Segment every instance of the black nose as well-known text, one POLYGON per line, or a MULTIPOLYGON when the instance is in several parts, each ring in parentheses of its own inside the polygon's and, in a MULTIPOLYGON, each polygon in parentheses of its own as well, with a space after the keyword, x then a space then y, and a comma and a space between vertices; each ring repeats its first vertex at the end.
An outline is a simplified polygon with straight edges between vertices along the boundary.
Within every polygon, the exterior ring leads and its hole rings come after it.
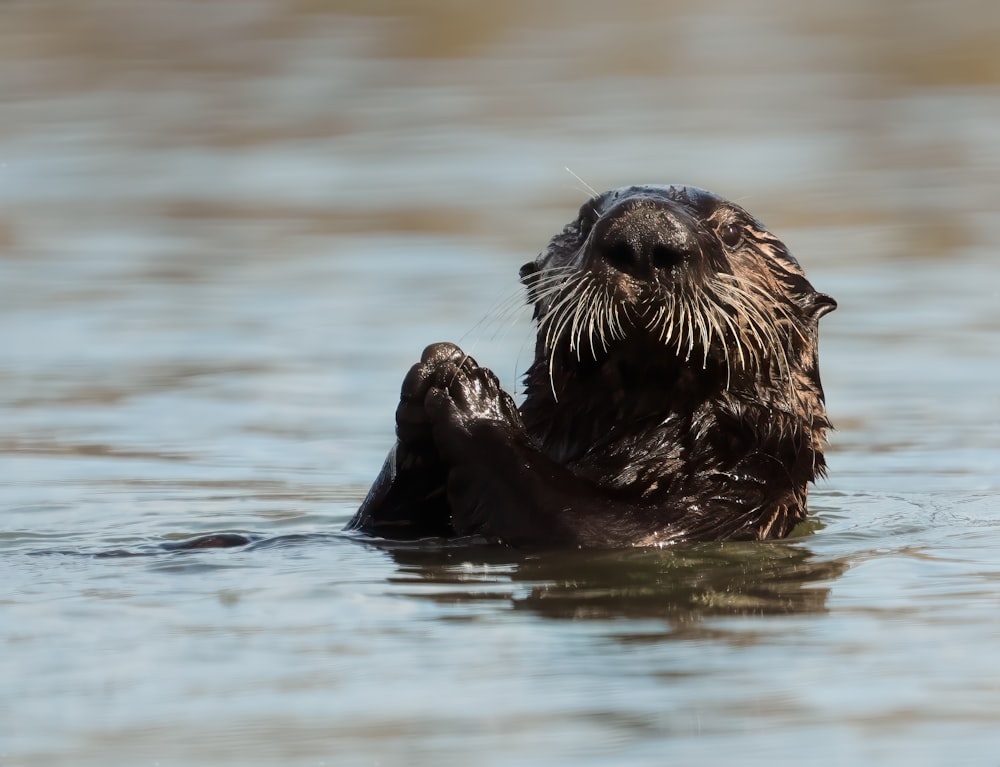
POLYGON ((669 271, 700 255, 700 248, 690 216, 667 201, 641 199, 625 201, 605 213, 594 227, 591 242, 591 254, 616 270, 640 278, 650 278, 656 269, 669 271))

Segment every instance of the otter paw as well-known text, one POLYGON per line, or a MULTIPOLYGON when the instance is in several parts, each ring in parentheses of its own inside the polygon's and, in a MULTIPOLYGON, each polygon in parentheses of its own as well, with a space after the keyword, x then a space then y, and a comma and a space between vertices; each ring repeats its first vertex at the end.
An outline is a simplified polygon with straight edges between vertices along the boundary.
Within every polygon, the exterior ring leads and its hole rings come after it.
POLYGON ((405 447, 414 447, 430 443, 432 425, 426 412, 425 401, 430 391, 447 387, 456 377, 463 363, 476 364, 459 347, 449 343, 439 343, 427 347, 421 357, 421 361, 410 368, 401 387, 400 400, 396 413, 396 431, 400 444, 405 447))
POLYGON ((396 414, 396 428, 399 447, 397 456, 402 466, 417 466, 442 459, 450 463, 463 461, 462 445, 468 445, 473 425, 477 424, 516 429, 522 429, 519 413, 512 399, 503 391, 497 378, 489 369, 480 367, 476 361, 453 344, 441 343, 427 347, 418 363, 411 368, 404 381, 396 414))
POLYGON ((496 375, 487 368, 481 368, 472 357, 465 357, 460 365, 450 371, 441 384, 429 388, 424 400, 425 410, 430 421, 434 424, 468 425, 479 420, 506 422, 520 419, 509 397, 502 389, 496 375))

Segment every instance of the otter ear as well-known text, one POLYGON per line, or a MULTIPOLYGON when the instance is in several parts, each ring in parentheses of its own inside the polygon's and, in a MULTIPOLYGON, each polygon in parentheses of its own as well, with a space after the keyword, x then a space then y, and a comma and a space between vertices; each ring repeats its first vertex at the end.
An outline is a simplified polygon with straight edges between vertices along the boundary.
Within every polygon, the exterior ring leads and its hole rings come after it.
POLYGON ((812 313, 814 318, 818 319, 835 310, 838 305, 835 299, 828 295, 820 292, 816 292, 810 295, 809 308, 812 313))
POLYGON ((536 262, 532 261, 525 264, 520 268, 519 274, 521 282, 526 285, 531 284, 534 280, 535 275, 540 271, 540 267, 536 262))

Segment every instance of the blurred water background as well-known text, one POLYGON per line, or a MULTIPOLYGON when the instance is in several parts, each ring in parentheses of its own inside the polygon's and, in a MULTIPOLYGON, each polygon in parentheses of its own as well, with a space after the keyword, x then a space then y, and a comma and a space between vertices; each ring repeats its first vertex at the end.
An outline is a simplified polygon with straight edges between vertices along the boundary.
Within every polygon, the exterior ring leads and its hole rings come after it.
POLYGON ((990 1, 799 4, 787 0, 509 3, 285 0, 5 0, 0 18, 0 765, 649 765, 762 764, 995 765, 1000 763, 1000 66, 1000 6, 990 1), (429 341, 457 340, 513 388, 531 353, 529 316, 500 320, 491 309, 520 290, 515 275, 588 195, 565 167, 598 189, 640 182, 690 182, 741 202, 791 245, 816 287, 837 297, 841 308, 823 321, 822 368, 834 424, 829 477, 813 494, 813 533, 786 543, 533 556, 500 550, 380 550, 336 537, 382 464, 402 374, 429 341), (216 530, 254 531, 264 539, 250 548, 167 554, 158 544, 216 530))

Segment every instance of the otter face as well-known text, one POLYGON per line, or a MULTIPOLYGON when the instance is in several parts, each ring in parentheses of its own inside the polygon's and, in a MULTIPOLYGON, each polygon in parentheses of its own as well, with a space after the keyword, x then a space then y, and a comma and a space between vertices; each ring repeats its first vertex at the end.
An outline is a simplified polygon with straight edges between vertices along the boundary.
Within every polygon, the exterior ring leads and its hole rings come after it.
POLYGON ((804 355, 815 354, 815 331, 817 318, 837 307, 833 299, 814 290, 786 246, 741 207, 709 192, 694 187, 646 185, 615 189, 593 197, 582 206, 577 217, 555 236, 536 260, 522 267, 521 276, 534 306, 539 348, 549 360, 550 375, 557 360, 590 358, 597 362, 618 346, 638 341, 662 347, 683 366, 724 369, 727 381, 750 374, 759 385, 762 377, 788 379, 804 355))

